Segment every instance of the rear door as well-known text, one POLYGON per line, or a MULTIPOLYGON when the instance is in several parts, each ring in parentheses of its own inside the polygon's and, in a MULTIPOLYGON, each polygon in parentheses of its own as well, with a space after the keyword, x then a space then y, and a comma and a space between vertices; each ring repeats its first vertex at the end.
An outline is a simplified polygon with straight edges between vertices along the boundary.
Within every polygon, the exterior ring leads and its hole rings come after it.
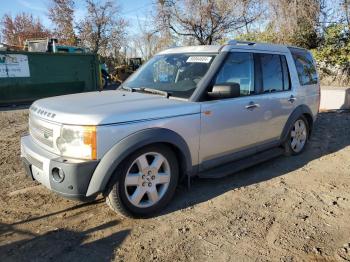
POLYGON ((279 139, 288 118, 291 114, 296 106, 296 102, 297 98, 294 89, 292 88, 288 64, 286 55, 275 53, 257 53, 257 60, 259 64, 258 68, 260 77, 260 81, 259 85, 260 89, 257 98, 263 111, 263 117, 261 121, 261 128, 259 131, 260 142, 268 146, 269 142, 273 143, 279 139))

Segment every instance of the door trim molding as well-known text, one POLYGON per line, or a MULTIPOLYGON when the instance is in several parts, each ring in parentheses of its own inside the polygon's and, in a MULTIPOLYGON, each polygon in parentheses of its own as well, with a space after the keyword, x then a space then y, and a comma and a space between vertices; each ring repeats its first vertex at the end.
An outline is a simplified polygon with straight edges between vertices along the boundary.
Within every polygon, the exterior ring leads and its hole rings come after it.
POLYGON ((281 145, 281 143, 278 137, 273 139, 269 141, 253 145, 250 145, 249 147, 229 152, 224 153, 224 155, 216 156, 210 158, 201 162, 199 168, 199 172, 213 168, 217 166, 229 163, 257 153, 277 146, 281 145))

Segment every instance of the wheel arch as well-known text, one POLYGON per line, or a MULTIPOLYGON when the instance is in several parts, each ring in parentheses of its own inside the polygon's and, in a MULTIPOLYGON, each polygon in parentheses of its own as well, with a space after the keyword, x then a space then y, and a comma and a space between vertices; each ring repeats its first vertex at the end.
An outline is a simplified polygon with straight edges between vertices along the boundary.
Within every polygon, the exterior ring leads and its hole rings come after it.
POLYGON ((111 179, 117 168, 122 162, 125 159, 134 152, 146 146, 159 143, 166 144, 172 149, 173 149, 179 162, 180 174, 192 174, 192 159, 189 148, 185 140, 177 133, 171 130, 163 128, 151 128, 149 129, 141 130, 126 137, 113 146, 103 157, 94 172, 89 184, 86 196, 90 196, 106 190, 111 179))
POLYGON ((312 115, 308 113, 303 113, 303 115, 306 119, 308 122, 309 130, 309 134, 310 136, 313 129, 313 127, 314 121, 312 115))
POLYGON ((300 116, 304 116, 308 122, 309 128, 309 135, 310 135, 313 128, 314 118, 311 109, 306 105, 302 104, 302 105, 297 106, 289 117, 284 127, 280 137, 280 141, 283 142, 287 139, 288 133, 294 123, 300 116))

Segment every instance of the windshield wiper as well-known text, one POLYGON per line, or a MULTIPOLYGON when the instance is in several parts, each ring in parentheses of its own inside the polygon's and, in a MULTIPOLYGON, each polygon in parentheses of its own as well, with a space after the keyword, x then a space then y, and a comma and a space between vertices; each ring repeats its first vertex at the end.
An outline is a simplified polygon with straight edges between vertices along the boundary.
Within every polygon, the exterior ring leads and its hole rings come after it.
POLYGON ((122 86, 117 89, 122 89, 131 92, 142 92, 154 94, 165 96, 167 98, 169 98, 171 94, 167 93, 169 92, 158 90, 156 89, 143 87, 139 88, 131 88, 126 86, 122 86))
POLYGON ((125 91, 134 92, 137 91, 133 88, 127 87, 122 85, 123 86, 121 86, 117 89, 127 90, 125 91))
POLYGON ((139 90, 143 92, 154 94, 156 94, 164 96, 167 98, 169 98, 170 94, 168 92, 164 91, 151 88, 140 88, 139 90))

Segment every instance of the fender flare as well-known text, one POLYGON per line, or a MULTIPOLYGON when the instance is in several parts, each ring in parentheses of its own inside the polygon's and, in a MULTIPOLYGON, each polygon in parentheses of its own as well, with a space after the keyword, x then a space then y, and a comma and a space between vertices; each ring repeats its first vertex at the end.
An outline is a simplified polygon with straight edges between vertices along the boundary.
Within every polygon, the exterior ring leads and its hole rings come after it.
POLYGON ((304 114, 309 115, 312 119, 311 124, 309 127, 309 133, 311 133, 313 127, 314 117, 310 108, 306 105, 302 104, 302 105, 297 106, 289 117, 285 125, 281 134, 280 139, 281 143, 282 143, 287 139, 288 133, 294 123, 300 116, 304 114))
POLYGON ((136 132, 124 138, 112 147, 102 158, 94 172, 90 181, 86 195, 87 196, 91 196, 100 192, 104 192, 118 165, 129 155, 139 149, 145 146, 156 143, 169 143, 178 149, 182 156, 180 160, 184 168, 185 173, 190 174, 192 170, 192 160, 189 148, 184 139, 177 133, 171 130, 163 128, 151 128, 136 132))

